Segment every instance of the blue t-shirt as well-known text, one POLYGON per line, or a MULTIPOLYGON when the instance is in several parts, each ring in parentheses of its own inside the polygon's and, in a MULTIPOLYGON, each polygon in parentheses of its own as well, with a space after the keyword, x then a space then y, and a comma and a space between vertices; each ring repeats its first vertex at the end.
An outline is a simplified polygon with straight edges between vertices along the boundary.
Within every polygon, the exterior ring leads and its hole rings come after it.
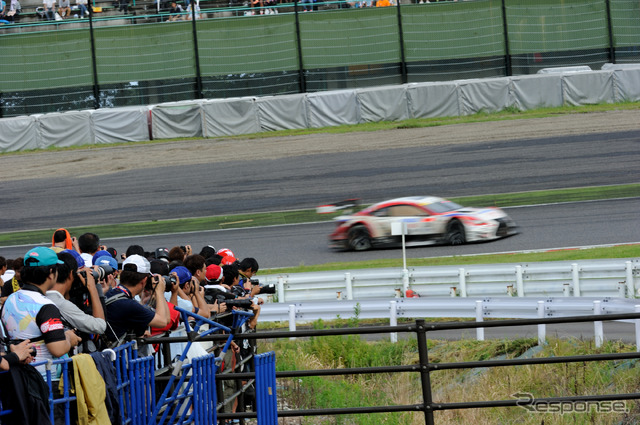
POLYGON ((155 316, 155 312, 151 308, 147 307, 132 299, 131 294, 126 288, 119 286, 108 291, 105 295, 107 302, 110 298, 119 294, 125 294, 125 296, 111 303, 107 304, 106 309, 106 317, 108 325, 106 334, 109 340, 114 341, 121 338, 131 331, 134 332, 137 337, 142 336, 155 316))

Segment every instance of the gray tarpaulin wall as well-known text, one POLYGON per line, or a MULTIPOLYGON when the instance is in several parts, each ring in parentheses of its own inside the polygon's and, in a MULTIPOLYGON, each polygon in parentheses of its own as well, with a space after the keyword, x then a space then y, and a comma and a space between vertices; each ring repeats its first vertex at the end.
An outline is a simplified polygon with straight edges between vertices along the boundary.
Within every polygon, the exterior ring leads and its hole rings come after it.
POLYGON ((557 106, 640 101, 640 64, 605 64, 600 71, 590 71, 588 67, 549 69, 536 75, 423 83, 278 96, 252 97, 178 102, 138 107, 75 111, 0 119, 0 152, 47 148, 51 146, 63 147, 149 140, 186 137, 221 137, 287 129, 313 128, 381 121, 395 121, 418 118, 469 115, 479 112, 493 112, 512 107, 522 110, 557 106))

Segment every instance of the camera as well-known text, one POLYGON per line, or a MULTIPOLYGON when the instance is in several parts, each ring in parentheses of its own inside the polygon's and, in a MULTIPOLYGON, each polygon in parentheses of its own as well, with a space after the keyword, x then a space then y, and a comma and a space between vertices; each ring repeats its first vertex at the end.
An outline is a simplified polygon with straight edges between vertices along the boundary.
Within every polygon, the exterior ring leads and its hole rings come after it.
MULTIPOLYGON (((173 275, 163 275, 162 277, 164 278, 165 282, 165 292, 171 292, 171 288, 177 283, 177 278, 173 275)), ((180 287, 184 287, 184 283, 181 283, 180 287)))
MULTIPOLYGON (((113 274, 116 270, 110 266, 106 265, 98 266, 97 265, 97 269, 91 269, 91 273, 95 280, 100 281, 98 280, 102 280, 107 276, 113 274)), ((82 275, 86 282, 87 275, 86 271, 80 271, 78 274, 82 275)))
POLYGON ((252 305, 252 300, 248 299, 227 299, 223 297, 218 297, 218 301, 226 303, 228 309, 235 307, 245 309, 251 309, 252 305))
MULTIPOLYGON (((10 347, 10 345, 18 345, 24 341, 25 340, 19 339, 9 339, 7 343, 7 349, 11 348, 10 347)), ((37 351, 35 347, 32 347, 30 351, 30 354, 32 357, 36 357, 37 353, 37 351)), ((10 350, 6 351, 9 352, 10 350)))
POLYGON ((254 286, 259 286, 260 288, 259 294, 275 294, 276 292, 276 285, 274 284, 264 285, 260 285, 259 280, 260 279, 252 279, 254 278, 250 279, 250 283, 254 286))

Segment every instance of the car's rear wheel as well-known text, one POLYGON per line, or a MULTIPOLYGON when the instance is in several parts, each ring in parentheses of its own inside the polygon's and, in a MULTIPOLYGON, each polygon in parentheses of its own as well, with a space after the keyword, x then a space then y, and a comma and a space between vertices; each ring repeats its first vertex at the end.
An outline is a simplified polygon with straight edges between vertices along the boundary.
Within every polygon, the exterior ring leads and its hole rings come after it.
POLYGON ((445 239, 448 244, 453 245, 461 245, 466 243, 466 235, 465 231, 464 226, 460 221, 456 220, 452 220, 447 227, 447 231, 445 239))
POLYGON ((371 238, 368 229, 363 225, 356 225, 349 230, 348 235, 348 239, 349 247, 353 250, 358 251, 362 251, 367 250, 372 248, 371 238))

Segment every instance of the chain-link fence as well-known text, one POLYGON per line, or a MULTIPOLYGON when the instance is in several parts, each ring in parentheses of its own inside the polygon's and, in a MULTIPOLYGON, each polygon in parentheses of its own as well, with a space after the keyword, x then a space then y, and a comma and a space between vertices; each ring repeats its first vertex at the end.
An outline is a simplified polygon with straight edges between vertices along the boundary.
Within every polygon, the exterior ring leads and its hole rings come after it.
POLYGON ((360 7, 354 2, 314 3, 315 13, 303 13, 307 5, 302 3, 279 3, 263 15, 229 8, 227 13, 185 12, 180 20, 172 22, 164 14, 109 20, 90 17, 89 21, 55 24, 56 30, 42 30, 18 24, 5 25, 0 31, 3 58, 0 62, 0 117, 70 110, 152 104, 193 99, 275 95, 419 82, 532 74, 545 67, 583 65, 598 69, 606 62, 640 62, 640 3, 635 0, 541 0, 534 3, 526 0, 485 0, 423 3, 417 2, 393 7, 360 7))

